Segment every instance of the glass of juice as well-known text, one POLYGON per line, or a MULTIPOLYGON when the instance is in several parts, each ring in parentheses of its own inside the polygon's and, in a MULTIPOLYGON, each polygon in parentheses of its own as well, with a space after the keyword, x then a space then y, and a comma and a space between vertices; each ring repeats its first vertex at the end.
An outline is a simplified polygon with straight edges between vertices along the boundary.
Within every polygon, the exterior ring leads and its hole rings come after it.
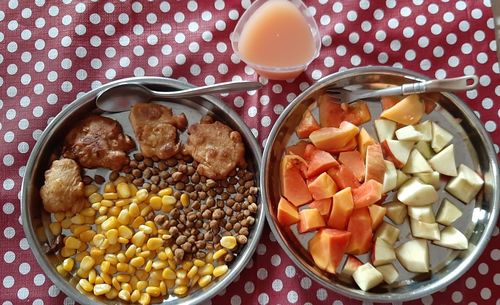
POLYGON ((313 17, 308 11, 306 6, 301 0, 257 0, 242 15, 230 37, 234 52, 248 65, 254 69, 257 73, 270 79, 282 80, 295 78, 306 69, 309 64, 319 55, 321 44, 320 34, 316 23, 313 17))

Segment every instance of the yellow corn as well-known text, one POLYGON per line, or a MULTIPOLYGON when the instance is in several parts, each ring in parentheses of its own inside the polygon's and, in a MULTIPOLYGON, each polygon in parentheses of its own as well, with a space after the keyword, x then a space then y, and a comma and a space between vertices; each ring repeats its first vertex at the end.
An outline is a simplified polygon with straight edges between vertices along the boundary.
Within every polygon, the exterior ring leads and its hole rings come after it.
POLYGON ((194 287, 197 283, 200 278, 200 277, 197 273, 191 280, 189 284, 189 287, 194 287))
POLYGON ((146 272, 150 272, 152 268, 153 262, 152 260, 148 260, 146 263, 145 267, 144 268, 144 269, 146 272))
POLYGON ((146 238, 146 234, 142 231, 137 231, 133 236, 131 240, 132 243, 138 247, 141 247, 144 243, 146 238))
POLYGON ((80 279, 78 283, 83 290, 87 292, 92 292, 94 287, 88 280, 84 279, 80 279))
POLYGON ((141 225, 139 226, 139 230, 140 230, 147 234, 151 234, 153 233, 153 229, 150 227, 144 224, 145 225, 141 225))
POLYGON ((107 284, 96 284, 93 289, 93 291, 94 295, 99 296, 99 295, 103 295, 107 293, 111 290, 111 285, 107 284))
POLYGON ((80 232, 79 238, 82 242, 87 243, 91 241, 94 237, 96 234, 96 232, 92 230, 88 230, 81 233, 80 232))
POLYGON ((61 248, 60 253, 61 256, 65 258, 70 257, 76 254, 76 249, 72 249, 65 246, 66 247, 61 248))
POLYGON ((149 286, 148 288, 147 286, 145 292, 151 296, 154 297, 159 297, 161 293, 161 291, 159 287, 157 287, 149 286))
POLYGON ((74 265, 74 260, 70 257, 68 258, 67 258, 63 261, 62 266, 65 271, 69 272, 73 269, 74 265))
POLYGON ((196 266, 192 266, 188 272, 187 275, 188 278, 193 279, 194 276, 197 275, 198 271, 198 267, 196 266))
POLYGON ((118 260, 118 261, 123 263, 128 261, 128 260, 127 256, 123 253, 118 253, 116 256, 118 260))
POLYGON ((54 219, 58 222, 60 222, 65 218, 65 214, 62 212, 56 212, 58 213, 53 213, 54 217, 54 219))
POLYGON ((135 257, 130 260, 130 264, 135 267, 139 267, 143 265, 144 265, 145 261, 146 260, 142 257, 135 257))
POLYGON ((104 284, 104 281, 101 276, 96 276, 95 285, 102 284, 104 284))
POLYGON ((110 245, 114 245, 117 244, 118 234, 119 236, 118 230, 116 229, 111 229, 105 233, 105 235, 110 245))
POLYGON ((167 259, 172 259, 174 258, 174 254, 170 247, 167 247, 165 250, 166 256, 167 254, 167 259))
POLYGON ((130 190, 131 196, 132 197, 136 196, 136 195, 138 191, 137 187, 133 184, 132 183, 128 183, 128 185, 130 190))
POLYGON ((121 289, 126 291, 129 292, 129 295, 132 291, 132 287, 130 283, 127 282, 131 281, 131 277, 129 277, 130 280, 121 284, 121 289))
POLYGON ((120 272, 124 272, 128 271, 128 264, 126 263, 121 263, 121 262, 116 265, 116 268, 119 273, 120 272))
POLYGON ((167 260, 168 263, 170 268, 173 270, 175 270, 177 266, 177 265, 173 259, 171 259, 167 260))
POLYGON ((148 282, 144 280, 140 280, 142 281, 138 281, 136 287, 139 291, 141 291, 147 287, 148 286, 148 282))
POLYGON ((165 283, 167 287, 167 289, 170 289, 174 287, 175 285, 175 280, 165 280, 165 283))
POLYGON ((141 295, 140 291, 136 289, 137 290, 134 290, 131 294, 130 302, 134 303, 138 301, 141 296, 141 295))
POLYGON ((205 261, 208 263, 212 263, 213 261, 213 256, 214 252, 208 252, 205 258, 205 261))
POLYGON ((84 217, 82 215, 78 214, 72 217, 71 216, 71 221, 74 225, 75 224, 79 225, 84 224, 84 217))
POLYGON ((211 275, 212 274, 214 270, 214 266, 210 263, 207 263, 207 264, 201 267, 200 267, 198 272, 200 276, 209 275, 211 275))
POLYGON ((151 301, 151 296, 147 293, 142 293, 138 301, 137 302, 142 305, 149 305, 151 301))
POLYGON ((97 186, 93 184, 89 184, 84 187, 84 195, 87 197, 91 196, 92 194, 97 192, 98 191, 98 187, 97 186))
POLYGON ((145 189, 141 189, 139 190, 138 190, 135 196, 136 201, 140 203, 147 199, 148 195, 148 191, 145 189))
POLYGON ((133 238, 132 237, 134 233, 130 228, 124 225, 120 225, 118 229, 119 236, 127 239, 133 238))
POLYGON ((130 219, 129 210, 125 209, 121 210, 117 218, 118 222, 123 225, 128 225, 130 223, 130 219))
POLYGON ((79 235, 83 232, 90 230, 92 228, 88 225, 87 225, 81 224, 83 225, 76 225, 72 226, 71 230, 74 236, 78 236, 79 235))
POLYGON ((167 290, 168 290, 166 285, 164 281, 161 281, 159 286, 160 290, 162 296, 165 296, 167 294, 167 290))
POLYGON ((104 215, 108 213, 108 207, 104 206, 100 206, 102 207, 99 207, 98 212, 100 215, 104 215))
POLYGON ((104 282, 107 284, 111 285, 112 283, 112 278, 109 274, 101 272, 100 275, 104 282))
POLYGON ((112 265, 116 265, 118 262, 117 256, 114 254, 107 254, 104 256, 104 260, 107 261, 112 265))
POLYGON ((146 259, 147 258, 151 255, 151 252, 148 250, 144 250, 140 252, 137 255, 140 257, 142 257, 146 259))
POLYGON ((129 205, 128 211, 131 218, 135 218, 140 215, 140 211, 138 206, 137 203, 133 202, 129 205))
POLYGON ((102 215, 100 216, 95 219, 95 223, 96 225, 100 225, 105 222, 108 218, 106 215, 102 215))
POLYGON ((129 291, 125 290, 120 290, 119 294, 118 292, 118 297, 122 300, 126 302, 129 302, 131 300, 131 296, 129 291))
POLYGON ((204 261, 199 259, 195 259, 193 262, 195 266, 200 267, 204 266, 205 264, 205 262, 204 261))
POLYGON ((173 290, 174 294, 175 294, 179 296, 182 296, 186 294, 188 290, 188 287, 186 286, 178 286, 173 290))
POLYGON ((163 244, 163 240, 160 238, 150 238, 147 242, 147 248, 151 250, 156 250, 160 248, 163 244))
POLYGON ((120 176, 113 182, 116 186, 117 185, 120 183, 125 182, 127 181, 125 177, 124 176, 120 176))
POLYGON ((212 273, 214 277, 218 277, 224 275, 228 270, 228 266, 224 264, 225 265, 220 265, 214 268, 213 273, 212 273))
POLYGON ((175 205, 175 204, 177 201, 175 197, 169 195, 165 195, 163 196, 162 197, 162 203, 166 205, 175 205))
POLYGON ((151 211, 152 213, 152 210, 151 206, 146 206, 143 208, 142 209, 140 213, 140 215, 144 217, 148 215, 151 211))
POLYGON ((181 203, 183 207, 185 207, 189 206, 190 200, 189 196, 185 193, 183 193, 180 198, 181 203))
POLYGON ((88 278, 89 274, 89 271, 84 271, 83 269, 79 268, 76 273, 80 278, 88 278))
POLYGON ((121 286, 119 281, 118 281, 117 277, 113 277, 112 280, 112 285, 117 291, 121 290, 121 286))
POLYGON ((90 255, 88 251, 84 251, 84 252, 77 253, 75 257, 75 261, 77 262, 81 262, 84 257, 90 255))
POLYGON ((173 189, 169 187, 164 189, 163 189, 158 192, 158 195, 163 197, 165 195, 172 195, 173 191, 173 189))
POLYGON ((102 195, 104 199, 113 200, 115 200, 119 198, 117 193, 115 192, 107 192, 102 195))
POLYGON ((182 279, 178 278, 175 281, 175 285, 178 286, 188 286, 188 285, 190 281, 190 279, 186 277, 182 279))
POLYGON ((95 264, 95 259, 90 256, 85 256, 87 257, 84 257, 80 264, 80 269, 84 270, 85 271, 89 271, 95 264))
POLYGON ((64 268, 62 264, 60 264, 56 266, 56 270, 60 275, 65 276, 67 275, 67 271, 64 268))
POLYGON ((113 216, 117 217, 121 211, 121 208, 116 206, 112 206, 114 207, 109 208, 107 212, 108 216, 113 216))
POLYGON ((115 185, 111 182, 109 182, 105 184, 104 188, 104 192, 108 193, 111 192, 116 192, 116 190, 115 185))
POLYGON ((116 207, 122 207, 128 205, 131 201, 131 200, 127 198, 128 199, 121 199, 116 201, 115 204, 116 207))
POLYGON ((175 280, 176 278, 177 277, 175 272, 170 268, 165 268, 162 273, 162 278, 166 280, 175 280))
POLYGON ((223 248, 218 250, 213 254, 213 259, 217 260, 218 259, 222 257, 227 254, 227 250, 226 250, 223 248))
POLYGON ((102 262, 100 266, 101 271, 105 273, 109 273, 110 268, 111 264, 109 261, 106 260, 102 262))
POLYGON ((181 269, 180 269, 176 271, 176 275, 178 279, 182 279, 186 278, 187 273, 186 272, 185 270, 181 269))
POLYGON ((120 182, 116 187, 119 199, 120 198, 130 198, 131 195, 130 190, 128 184, 125 182, 120 182))
POLYGON ((110 291, 109 292, 105 294, 105 297, 110 300, 111 300, 115 299, 118 295, 118 290, 113 287, 112 287, 110 291))
POLYGON ((157 210, 161 209, 162 203, 162 198, 158 196, 153 196, 149 199, 149 203, 152 209, 157 210))
POLYGON ((112 216, 107 219, 101 224, 101 228, 104 230, 108 230, 118 228, 120 224, 115 216, 112 216))
POLYGON ((138 229, 141 224, 142 226, 145 222, 145 220, 143 216, 140 216, 136 217, 130 225, 133 229, 138 229))
POLYGON ((169 258, 168 257, 165 251, 159 251, 158 254, 157 253, 159 259, 163 261, 165 261, 169 258))
POLYGON ((95 269, 91 269, 88 273, 88 279, 89 283, 94 284, 95 284, 95 283, 97 276, 97 271, 96 273, 95 269))
POLYGON ((92 244, 96 247, 102 248, 101 247, 104 243, 106 239, 105 235, 98 233, 100 234, 95 234, 92 240, 92 244))
MULTIPOLYGON (((101 206, 100 200, 101 201, 100 199, 99 201, 91 204, 91 208, 96 211, 99 210, 99 209, 101 206)), ((102 200, 102 197, 101 198, 102 200)))
POLYGON ((116 276, 116 278, 118 282, 127 283, 131 280, 131 276, 127 274, 120 274, 116 276))
POLYGON ((95 211, 95 210, 89 207, 90 208, 86 208, 81 211, 80 210, 80 215, 84 216, 85 217, 90 216, 94 216, 96 212, 95 211))
POLYGON ((193 266, 193 262, 191 261, 184 261, 182 264, 182 269, 186 270, 186 272, 193 266))
POLYGON ((208 285, 212 280, 212 276, 208 274, 203 276, 198 280, 198 285, 203 288, 204 287, 208 285))
POLYGON ((237 244, 236 238, 233 236, 223 236, 220 241, 220 244, 225 248, 230 250, 235 248, 237 244))
POLYGON ((134 257, 136 253, 137 247, 137 246, 133 244, 129 246, 125 252, 125 256, 128 258, 130 258, 134 257))
POLYGON ((97 258, 98 258, 104 255, 104 250, 99 248, 94 247, 92 248, 91 248, 90 252, 90 256, 97 260, 97 258))
POLYGON ((62 228, 67 229, 69 229, 72 224, 71 219, 69 218, 65 218, 61 223, 62 228))

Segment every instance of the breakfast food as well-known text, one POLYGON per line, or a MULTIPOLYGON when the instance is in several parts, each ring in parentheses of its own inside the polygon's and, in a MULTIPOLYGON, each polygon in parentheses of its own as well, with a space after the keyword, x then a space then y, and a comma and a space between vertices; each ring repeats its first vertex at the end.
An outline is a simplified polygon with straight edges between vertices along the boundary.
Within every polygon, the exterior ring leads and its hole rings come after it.
POLYGON ((153 103, 138 103, 131 108, 129 119, 139 144, 140 150, 145 157, 156 157, 160 159, 167 159, 175 155, 180 149, 181 145, 178 141, 177 129, 185 129, 187 125, 187 119, 183 113, 174 116, 171 109, 162 105, 153 103))
POLYGON ((197 124, 191 125, 188 130, 189 136, 184 151, 192 156, 199 164, 197 170, 199 174, 212 179, 223 179, 238 166, 245 166, 245 151, 243 142, 240 134, 221 122, 215 121, 210 116, 206 116, 197 124))
POLYGON ((116 120, 101 116, 92 114, 80 121, 67 135, 64 142, 63 155, 66 158, 74 159, 82 168, 94 168, 103 167, 118 170, 128 163, 128 157, 127 152, 136 146, 128 136, 124 134, 121 126, 116 120))
POLYGON ((65 158, 60 160, 54 160, 50 168, 45 173, 45 182, 40 191, 40 195, 42 199, 44 209, 49 212, 64 212, 69 211, 74 213, 79 212, 87 201, 84 195, 84 185, 80 173, 80 169, 78 165, 74 160, 65 158))
POLYGON ((405 97, 383 97, 382 102, 382 115, 373 122, 379 140, 369 134, 370 126, 358 126, 372 120, 365 102, 358 102, 348 105, 338 103, 331 97, 325 94, 318 97, 318 101, 306 110, 296 129, 300 141, 288 147, 282 159, 280 168, 281 196, 277 206, 277 219, 281 226, 296 226, 296 230, 290 230, 286 232, 314 233, 308 242, 307 249, 316 266, 323 271, 333 274, 339 273, 342 280, 353 281, 363 290, 368 290, 382 283, 393 284, 400 276, 393 264, 396 260, 409 272, 424 273, 432 271, 429 256, 432 250, 428 243, 455 250, 464 250, 469 247, 467 237, 452 225, 463 213, 449 198, 466 204, 474 200, 484 185, 482 177, 471 168, 462 163, 457 167, 452 134, 437 122, 421 119, 435 107, 416 94, 405 97), (407 220, 411 232, 410 236, 401 236, 399 227, 407 220), (319 108, 319 121, 313 115, 316 104, 319 108), (348 257, 343 267, 339 265, 344 255, 348 257), (434 212, 433 205, 439 206, 437 216, 434 212), (359 256, 370 253, 369 259, 359 256), (441 193, 445 193, 443 200, 439 200, 441 193))

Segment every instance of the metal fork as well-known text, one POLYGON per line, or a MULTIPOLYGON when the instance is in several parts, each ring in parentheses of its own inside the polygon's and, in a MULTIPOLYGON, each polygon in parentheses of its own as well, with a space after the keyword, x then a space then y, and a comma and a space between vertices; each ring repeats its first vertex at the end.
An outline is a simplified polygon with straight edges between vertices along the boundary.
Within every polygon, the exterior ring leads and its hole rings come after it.
POLYGON ((361 89, 356 91, 352 91, 342 88, 329 88, 325 91, 330 95, 336 98, 343 103, 351 103, 358 100, 377 97, 400 95, 407 95, 431 92, 449 92, 469 90, 475 89, 478 84, 478 77, 473 75, 444 79, 436 79, 414 83, 402 84, 404 85, 375 90, 367 89, 361 89))

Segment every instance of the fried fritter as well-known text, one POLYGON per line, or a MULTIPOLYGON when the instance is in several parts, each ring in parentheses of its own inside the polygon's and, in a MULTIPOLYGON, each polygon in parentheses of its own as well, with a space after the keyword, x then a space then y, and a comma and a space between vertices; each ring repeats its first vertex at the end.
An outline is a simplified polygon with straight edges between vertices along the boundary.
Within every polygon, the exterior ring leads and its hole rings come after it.
POLYGON ((130 112, 129 118, 140 147, 142 154, 146 157, 157 157, 160 159, 167 159, 179 152, 181 145, 178 141, 177 129, 184 129, 187 125, 187 119, 183 113, 174 116, 171 109, 162 105, 153 103, 138 103, 133 106, 130 112))
POLYGON ((84 185, 80 173, 80 169, 78 165, 74 160, 65 158, 66 159, 57 160, 53 161, 51 167, 45 173, 45 181, 40 190, 40 194, 45 210, 52 213, 70 211, 74 213, 79 212, 87 201, 84 195, 84 185))
POLYGON ((135 145, 131 138, 124 134, 121 125, 115 120, 105 117, 97 115, 90 115, 79 123, 67 134, 62 156, 76 160, 83 168, 91 168, 103 167, 115 170, 119 170, 129 162, 128 151, 135 147, 135 145))
POLYGON ((199 174, 212 179, 225 179, 232 170, 239 166, 245 166, 245 150, 242 138, 239 132, 233 130, 228 126, 209 117, 205 117, 197 124, 191 125, 188 130, 189 135, 184 152, 189 154, 199 163, 197 170, 199 174))

